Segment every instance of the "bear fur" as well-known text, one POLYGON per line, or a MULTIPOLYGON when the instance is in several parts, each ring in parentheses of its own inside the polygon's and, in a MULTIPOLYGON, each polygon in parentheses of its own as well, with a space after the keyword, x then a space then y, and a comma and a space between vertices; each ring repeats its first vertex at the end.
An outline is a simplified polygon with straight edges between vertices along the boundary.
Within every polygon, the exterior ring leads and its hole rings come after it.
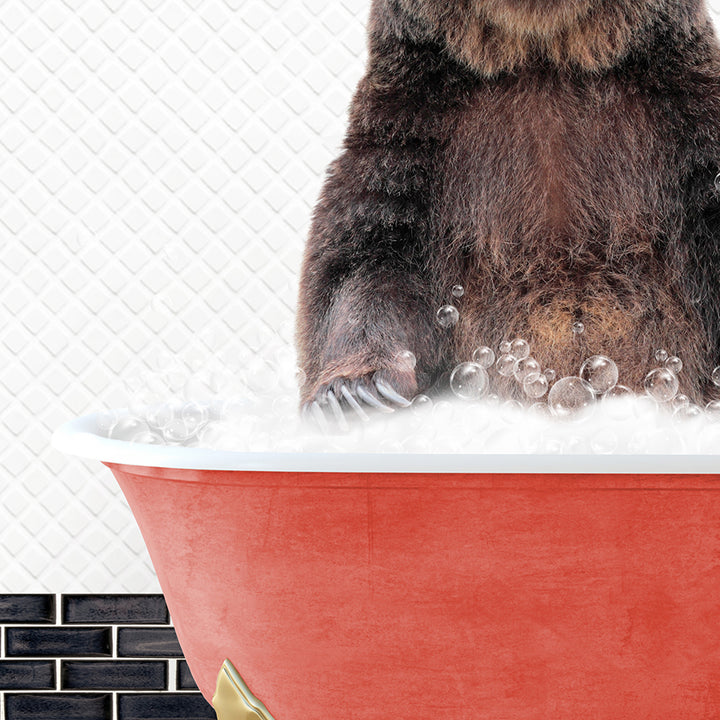
MULTIPOLYGON (((429 389, 456 364, 471 359, 474 348, 523 336, 543 368, 555 368, 558 377, 577 374, 584 358, 600 353, 617 361, 621 382, 639 391, 660 347, 683 359, 679 390, 698 402, 711 396, 710 372, 720 361, 720 196, 713 185, 720 164, 720 52, 705 4, 698 0, 373 0, 369 25, 369 59, 353 100, 343 154, 332 163, 316 210, 302 265, 297 321, 298 362, 305 374, 300 402, 326 404, 328 389, 344 404, 342 386, 360 382, 369 388, 377 371, 405 398, 429 389), (452 301, 458 306, 461 318, 453 328, 442 328, 435 319, 438 308, 452 301), (415 369, 398 362, 398 352, 410 349, 418 359, 415 369), (465 296, 454 302, 450 288, 462 284, 465 296), (582 335, 571 330, 577 320, 585 325, 582 335)), ((512 392, 514 381, 498 392, 512 392)))

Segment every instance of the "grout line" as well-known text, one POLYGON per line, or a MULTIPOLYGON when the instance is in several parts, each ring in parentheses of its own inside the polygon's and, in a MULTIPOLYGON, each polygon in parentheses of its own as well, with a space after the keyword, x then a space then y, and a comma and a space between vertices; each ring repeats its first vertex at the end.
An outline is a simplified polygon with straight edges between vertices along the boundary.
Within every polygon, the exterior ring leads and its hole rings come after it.
POLYGON ((56 691, 61 691, 61 661, 59 657, 55 659, 56 683, 56 691))
POLYGON ((118 716, 118 692, 113 690, 112 695, 112 701, 111 714, 112 720, 117 720, 118 716))
POLYGON ((61 616, 62 594, 57 592, 55 595, 55 625, 61 625, 61 616))
POLYGON ((177 669, 177 659, 168 659, 168 675, 167 692, 173 692, 177 691, 177 678, 178 674, 177 669))
POLYGON ((117 646, 118 636, 118 625, 111 625, 111 638, 112 658, 117 659, 118 657, 118 650, 117 646))
POLYGON ((5 626, 0 628, 0 658, 5 658, 6 630, 5 626))

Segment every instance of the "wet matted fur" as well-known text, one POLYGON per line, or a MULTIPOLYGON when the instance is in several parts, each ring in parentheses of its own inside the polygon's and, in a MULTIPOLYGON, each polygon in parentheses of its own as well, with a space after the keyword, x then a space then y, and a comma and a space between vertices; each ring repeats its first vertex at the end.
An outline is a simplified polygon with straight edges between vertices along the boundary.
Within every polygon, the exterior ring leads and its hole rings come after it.
POLYGON ((344 152, 330 167, 306 247, 301 277, 297 331, 298 358, 306 375, 301 401, 307 402, 341 379, 357 379, 383 369, 402 394, 426 390, 455 364, 470 359, 474 347, 520 336, 530 341, 534 357, 561 375, 575 375, 584 357, 603 353, 617 361, 622 381, 638 390, 658 347, 682 357, 681 390, 698 401, 710 393, 709 373, 720 361, 720 199, 713 183, 720 159, 720 51, 704 4, 699 0, 374 0, 370 18, 368 67, 353 100, 344 152), (459 324, 446 330, 435 321, 436 309, 450 301, 452 285, 464 285, 459 324), (396 366, 397 353, 408 348, 417 356, 416 372, 396 366), (571 331, 577 320, 586 326, 581 336, 571 331))

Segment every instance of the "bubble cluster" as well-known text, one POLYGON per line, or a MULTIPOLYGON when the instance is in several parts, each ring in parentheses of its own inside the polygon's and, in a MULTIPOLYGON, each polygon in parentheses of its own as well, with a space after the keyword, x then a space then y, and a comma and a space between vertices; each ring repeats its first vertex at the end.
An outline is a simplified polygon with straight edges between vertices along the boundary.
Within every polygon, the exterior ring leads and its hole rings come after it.
MULTIPOLYGON (((226 450, 290 452, 537 452, 588 453, 697 451, 720 453, 720 397, 701 408, 680 391, 683 360, 662 348, 650 353, 657 366, 649 368, 639 395, 621 383, 619 367, 609 356, 590 355, 564 378, 553 368, 543 367, 541 353, 534 354, 531 342, 527 338, 507 336, 501 343, 478 343, 471 357, 463 358, 446 376, 448 395, 439 397, 430 392, 412 397, 409 410, 382 415, 368 410, 373 422, 338 422, 330 398, 313 410, 321 430, 298 415, 297 386, 305 381, 290 347, 273 345, 252 353, 236 354, 230 349, 216 350, 217 356, 188 355, 182 364, 168 353, 155 359, 155 370, 129 382, 127 412, 106 411, 98 416, 99 430, 112 439, 157 445, 200 446, 226 450), (694 427, 683 436, 678 427, 694 427)), ((423 360, 405 347, 393 357, 393 367, 402 372, 416 370, 423 360)), ((450 303, 437 310, 437 322, 446 328, 459 322, 459 309, 450 303)), ((720 388, 720 365, 709 377, 720 388)), ((580 334, 585 328, 579 321, 572 326, 573 333, 580 334)), ((452 287, 453 297, 462 297, 461 287, 452 287)))

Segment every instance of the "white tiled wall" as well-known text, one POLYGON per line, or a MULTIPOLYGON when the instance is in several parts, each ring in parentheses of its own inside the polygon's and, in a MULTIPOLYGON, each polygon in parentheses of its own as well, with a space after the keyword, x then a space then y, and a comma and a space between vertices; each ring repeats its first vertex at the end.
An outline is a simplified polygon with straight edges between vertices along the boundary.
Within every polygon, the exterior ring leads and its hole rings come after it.
POLYGON ((326 167, 341 141, 349 97, 363 69, 368 0, 5 0, 0 3, 0 525, 0 591, 155 591, 158 586, 133 519, 105 467, 64 457, 48 446, 52 430, 70 417, 127 399, 121 380, 132 380, 163 351, 200 357, 247 342, 260 347, 276 332, 290 343, 297 270, 311 212, 326 167))
POLYGON ((364 27, 370 0, 1 0, 0 15, 0 592, 150 592, 159 590, 137 528, 107 469, 65 457, 48 447, 52 430, 69 418, 103 406, 124 403, 123 380, 132 380, 164 350, 186 358, 249 345, 257 352, 277 334, 290 343, 297 270, 311 212, 326 168, 342 138, 348 101, 364 65, 364 27))

